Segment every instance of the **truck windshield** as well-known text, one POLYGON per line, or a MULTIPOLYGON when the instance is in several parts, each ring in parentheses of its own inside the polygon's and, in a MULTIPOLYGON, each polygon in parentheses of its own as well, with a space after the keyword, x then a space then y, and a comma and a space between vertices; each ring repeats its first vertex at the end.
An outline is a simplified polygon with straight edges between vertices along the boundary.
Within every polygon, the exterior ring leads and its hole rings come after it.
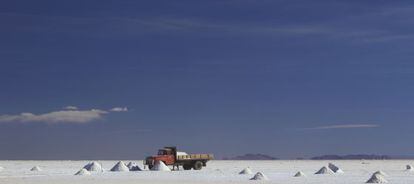
POLYGON ((159 150, 158 153, 158 155, 165 155, 166 153, 166 151, 164 150, 159 150))

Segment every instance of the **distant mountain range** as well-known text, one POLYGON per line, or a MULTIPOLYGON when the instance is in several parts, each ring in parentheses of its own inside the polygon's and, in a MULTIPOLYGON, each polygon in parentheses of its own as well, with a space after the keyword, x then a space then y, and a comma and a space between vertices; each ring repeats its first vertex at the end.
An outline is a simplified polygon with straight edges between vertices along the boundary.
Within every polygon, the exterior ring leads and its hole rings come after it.
POLYGON ((359 160, 363 159, 368 160, 379 160, 394 159, 390 156, 384 155, 374 155, 360 154, 357 154, 353 155, 324 155, 310 158, 312 159, 310 160, 359 160))
MULTIPOLYGON (((414 159, 414 156, 404 156, 392 155, 394 156, 386 155, 365 154, 350 154, 348 155, 327 155, 317 156, 309 158, 307 159, 314 160, 379 160, 398 159, 414 159)), ((263 154, 250 154, 252 153, 233 157, 224 157, 223 160, 279 160, 279 158, 263 154)), ((308 158, 297 158, 297 160, 305 160, 308 158)))
POLYGON ((244 155, 232 157, 224 157, 223 160, 277 160, 279 159, 268 155, 260 154, 246 154, 244 155))

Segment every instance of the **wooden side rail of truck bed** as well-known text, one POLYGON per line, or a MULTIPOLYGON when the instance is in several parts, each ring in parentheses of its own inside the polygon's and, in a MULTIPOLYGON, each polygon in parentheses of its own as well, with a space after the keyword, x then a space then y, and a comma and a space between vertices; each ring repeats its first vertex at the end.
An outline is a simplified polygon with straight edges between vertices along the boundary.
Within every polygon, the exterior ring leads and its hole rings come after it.
POLYGON ((177 155, 177 160, 210 160, 214 159, 214 156, 211 154, 189 154, 187 155, 177 155))

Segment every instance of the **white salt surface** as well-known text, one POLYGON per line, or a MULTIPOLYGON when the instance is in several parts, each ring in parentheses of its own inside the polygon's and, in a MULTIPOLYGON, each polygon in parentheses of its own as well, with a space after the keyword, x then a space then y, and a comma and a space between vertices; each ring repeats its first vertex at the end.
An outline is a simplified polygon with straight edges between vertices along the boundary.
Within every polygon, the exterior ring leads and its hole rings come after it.
MULTIPOLYGON (((163 172, 144 171, 136 172, 92 172, 91 175, 82 177, 73 175, 89 161, 0 161, 0 165, 5 168, 0 174, 0 184, 109 184, 119 183, 126 184, 206 184, 246 184, 261 183, 261 181, 253 181, 249 180, 253 175, 239 175, 238 172, 249 166, 256 171, 261 171, 268 177, 269 181, 263 181, 263 183, 276 184, 363 184, 371 177, 374 172, 380 170, 386 173, 385 179, 391 184, 409 184, 414 183, 414 173, 405 171, 404 168, 408 163, 414 163, 412 160, 404 160, 366 161, 371 164, 362 164, 361 160, 353 161, 310 161, 302 160, 298 161, 284 160, 278 160, 274 161, 212 161, 207 163, 207 167, 203 167, 201 171, 179 169, 181 171, 163 172), (315 170, 330 162, 333 162, 342 168, 345 172, 344 174, 314 175, 315 170), (36 165, 42 168, 43 172, 32 172, 28 170, 36 165), (298 171, 303 171, 308 177, 292 177, 298 171)), ((118 161, 98 161, 105 168, 110 168, 118 161)), ((133 160, 138 164, 142 165, 142 161, 133 160)))

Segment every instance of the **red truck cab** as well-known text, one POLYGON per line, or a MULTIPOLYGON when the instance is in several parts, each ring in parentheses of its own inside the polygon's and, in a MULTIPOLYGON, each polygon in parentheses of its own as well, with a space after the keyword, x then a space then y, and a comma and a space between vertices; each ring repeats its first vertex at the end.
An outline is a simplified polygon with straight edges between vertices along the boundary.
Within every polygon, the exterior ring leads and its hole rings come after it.
POLYGON ((145 164, 149 166, 149 169, 153 169, 152 168, 156 161, 161 161, 165 163, 163 164, 170 165, 174 165, 176 162, 176 148, 174 147, 166 147, 162 149, 160 149, 158 150, 158 154, 146 158, 145 164))
POLYGON ((162 161, 167 165, 173 165, 175 162, 176 157, 175 152, 174 150, 167 148, 163 149, 159 149, 158 151, 158 155, 154 156, 153 157, 154 161, 158 161, 156 160, 162 161))

